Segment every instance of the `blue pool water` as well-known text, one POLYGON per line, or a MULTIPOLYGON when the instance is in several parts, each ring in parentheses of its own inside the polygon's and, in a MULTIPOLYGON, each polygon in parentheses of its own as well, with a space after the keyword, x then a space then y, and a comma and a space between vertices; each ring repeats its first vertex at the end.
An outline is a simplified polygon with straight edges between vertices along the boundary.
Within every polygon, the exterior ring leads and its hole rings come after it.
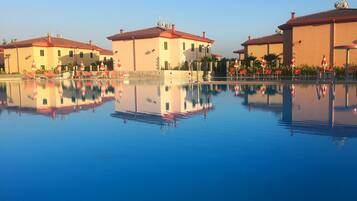
POLYGON ((263 83, 249 84, 214 84, 202 85, 178 83, 105 81, 100 82, 58 81, 52 82, 8 82, 0 83, 1 122, 0 143, 0 201, 36 201, 40 200, 67 201, 77 200, 94 201, 188 200, 223 201, 247 200, 251 201, 270 200, 298 201, 305 200, 357 200, 356 182, 357 178, 357 85, 301 84, 292 85, 281 83, 267 85, 263 83))

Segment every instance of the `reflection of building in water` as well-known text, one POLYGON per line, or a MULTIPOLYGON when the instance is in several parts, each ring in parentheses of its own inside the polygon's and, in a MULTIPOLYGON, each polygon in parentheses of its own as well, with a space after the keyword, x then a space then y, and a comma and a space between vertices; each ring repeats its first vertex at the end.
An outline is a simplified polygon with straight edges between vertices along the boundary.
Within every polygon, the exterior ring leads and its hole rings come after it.
POLYGON ((235 89, 239 91, 237 96, 244 97, 244 104, 250 109, 260 109, 264 111, 271 111, 278 114, 282 114, 282 124, 289 127, 291 132, 295 132, 320 135, 328 135, 333 137, 339 144, 345 140, 344 137, 353 137, 357 136, 357 85, 324 85, 288 85, 266 86, 262 85, 258 86, 236 86, 235 89))
POLYGON ((11 111, 17 111, 19 114, 24 113, 39 114, 53 117, 54 118, 58 115, 64 115, 82 110, 90 109, 94 109, 98 106, 109 100, 114 100, 114 89, 109 84, 103 83, 98 83, 79 81, 76 82, 67 80, 65 81, 41 82, 37 81, 15 82, 10 82, 6 83, 7 109, 11 111))
POLYGON ((6 108, 7 102, 6 89, 6 85, 4 83, 0 83, 0 114, 2 110, 2 109, 6 108))
POLYGON ((243 106, 244 105, 250 108, 258 109, 266 111, 271 111, 276 113, 280 113, 282 112, 283 96, 283 89, 282 85, 242 85, 240 86, 238 85, 234 87, 234 89, 236 91, 236 95, 244 98, 243 106))
POLYGON ((128 120, 132 120, 147 123, 161 125, 176 125, 176 121, 181 118, 200 113, 206 115, 208 110, 212 109, 211 97, 209 93, 209 86, 193 85, 124 85, 116 90, 116 113, 111 116, 123 119, 124 121, 128 120))
POLYGON ((305 85, 297 87, 297 86, 291 88, 285 87, 284 96, 284 108, 283 121, 290 124, 293 127, 300 131, 310 130, 318 134, 328 133, 330 135, 343 136, 356 135, 357 123, 357 115, 355 111, 357 107, 356 86, 340 85, 305 85), (317 133, 322 130, 324 132, 317 133))

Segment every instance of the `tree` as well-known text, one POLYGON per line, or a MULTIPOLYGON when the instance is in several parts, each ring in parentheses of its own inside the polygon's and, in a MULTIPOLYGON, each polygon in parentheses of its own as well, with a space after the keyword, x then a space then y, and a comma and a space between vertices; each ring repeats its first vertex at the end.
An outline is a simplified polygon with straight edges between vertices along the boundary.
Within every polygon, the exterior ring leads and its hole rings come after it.
POLYGON ((268 54, 264 56, 264 58, 267 62, 268 66, 277 66, 277 62, 279 62, 279 55, 275 54, 268 54))

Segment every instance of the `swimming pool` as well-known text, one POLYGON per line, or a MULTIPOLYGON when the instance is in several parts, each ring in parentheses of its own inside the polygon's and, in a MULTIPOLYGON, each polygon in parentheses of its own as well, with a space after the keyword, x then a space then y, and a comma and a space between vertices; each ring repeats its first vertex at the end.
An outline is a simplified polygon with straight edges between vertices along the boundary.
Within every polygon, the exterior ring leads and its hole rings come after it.
POLYGON ((136 81, 125 82, 116 80, 102 81, 67 81, 0 82, 1 123, 0 142, 0 201, 36 200, 127 200, 316 200, 356 200, 355 182, 357 178, 357 84, 319 84, 259 83, 201 84, 159 81, 144 82, 136 81))

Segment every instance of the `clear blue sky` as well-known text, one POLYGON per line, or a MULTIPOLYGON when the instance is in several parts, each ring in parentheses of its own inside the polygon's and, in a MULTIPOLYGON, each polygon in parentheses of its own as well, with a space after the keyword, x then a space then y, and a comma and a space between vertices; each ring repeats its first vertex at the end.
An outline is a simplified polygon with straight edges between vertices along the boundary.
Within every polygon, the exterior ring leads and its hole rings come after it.
MULTIPOLYGON (((239 47, 249 34, 254 37, 274 33, 276 27, 290 19, 290 11, 296 11, 298 15, 302 15, 332 9, 336 0, 273 0, 269 1, 257 0, 218 0, 213 1, 193 0, 150 0, 133 0, 127 1, 104 0, 100 1, 96 0, 77 1, 73 0, 52 1, 44 0, 29 1, 21 0, 2 1, 0 16, 0 39, 7 39, 16 38, 20 40, 46 35, 46 33, 61 34, 66 38, 82 41, 92 40, 97 44, 106 48, 111 48, 111 43, 105 37, 117 33, 121 28, 127 31, 154 26, 160 17, 164 18, 177 25, 178 30, 199 34, 206 30, 208 36, 216 41, 214 51, 225 56, 232 56, 231 51, 239 47)), ((352 7, 357 5, 357 0, 349 0, 352 7)))

